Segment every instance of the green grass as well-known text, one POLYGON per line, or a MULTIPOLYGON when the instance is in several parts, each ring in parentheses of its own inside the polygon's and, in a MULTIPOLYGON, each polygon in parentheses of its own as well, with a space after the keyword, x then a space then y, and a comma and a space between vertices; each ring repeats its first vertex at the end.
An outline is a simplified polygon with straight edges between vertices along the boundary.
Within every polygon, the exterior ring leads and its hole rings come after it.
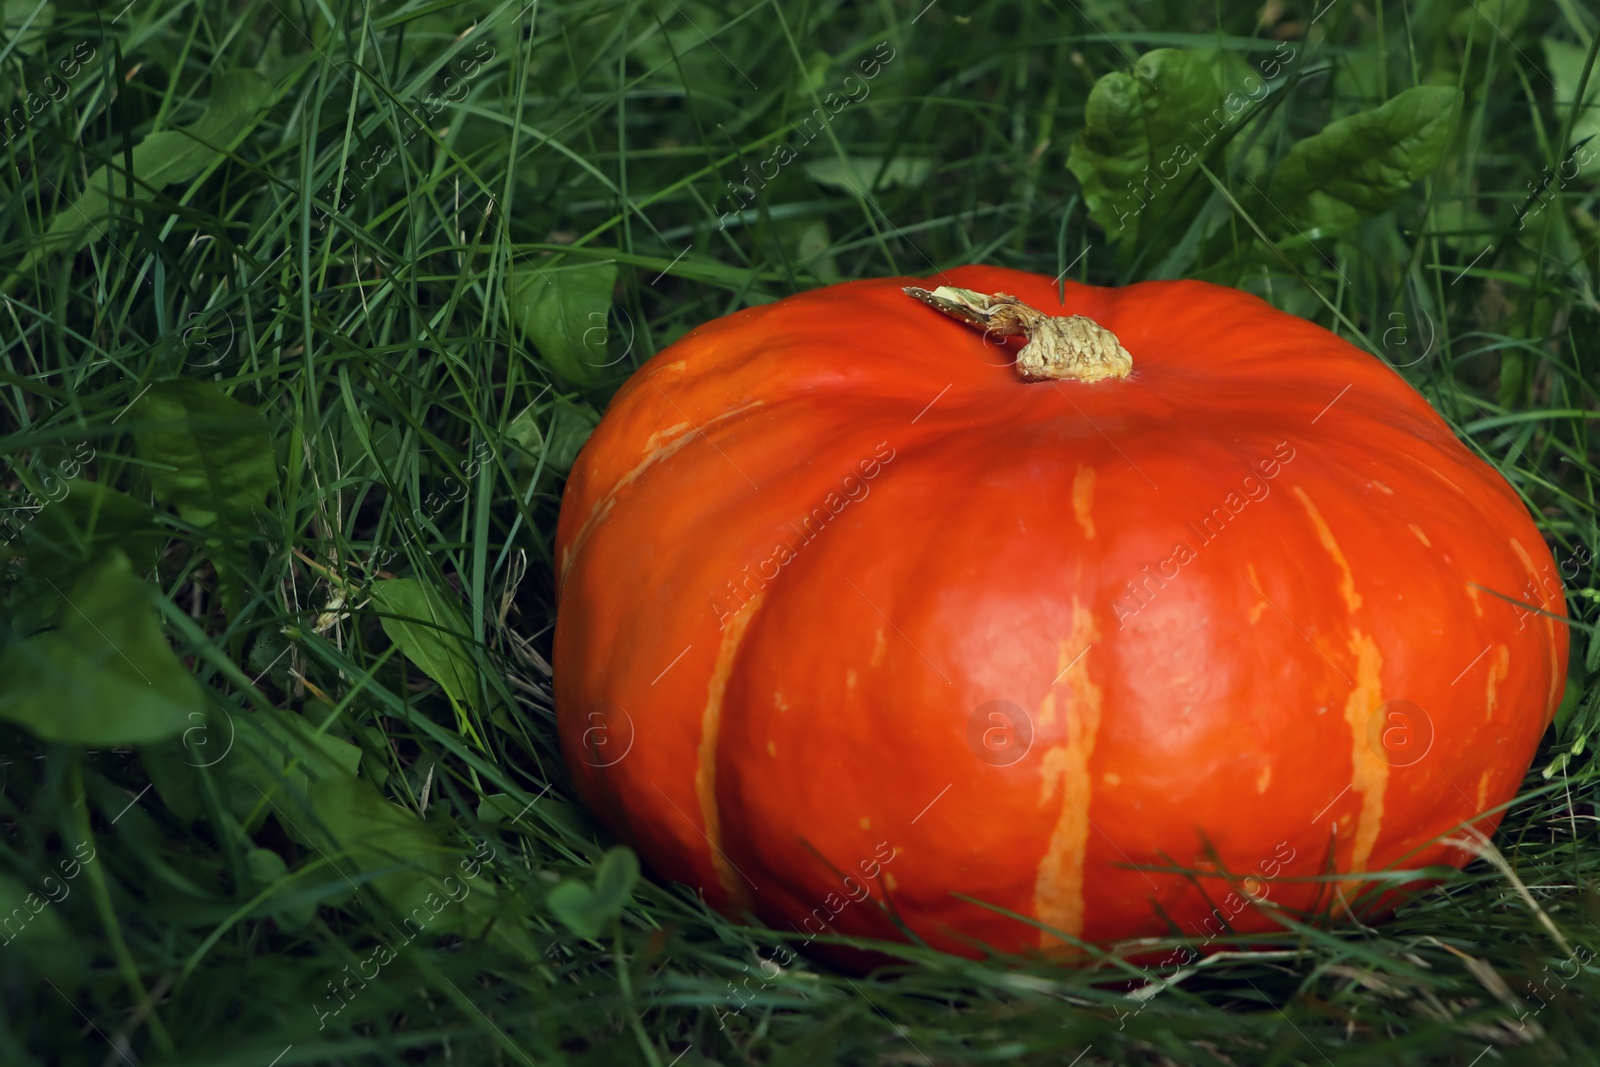
POLYGON ((1600 355, 1595 174, 1539 186, 1597 126, 1555 84, 1590 74, 1600 22, 1579 0, 1304 4, 1177 3, 665 2, 468 3, 137 0, 129 6, 5 0, 0 96, 14 117, 0 146, 0 505, 7 508, 0 739, 0 916, 33 894, 52 900, 0 947, 0 1063, 11 1064, 932 1064, 970 1063, 1471 1064, 1600 1062, 1597 879, 1596 772, 1588 661, 1599 531, 1590 429, 1600 355), (988 262, 1105 284, 1184 275, 1245 287, 1393 362, 1528 501, 1564 567, 1576 662, 1564 710, 1487 854, 1375 928, 1295 923, 1263 954, 1223 957, 1143 1000, 1115 961, 1070 971, 1029 960, 967 961, 902 946, 899 966, 858 978, 810 961, 741 987, 781 941, 711 913, 685 888, 640 878, 626 907, 585 938, 546 899, 563 880, 589 881, 611 842, 570 795, 555 739, 549 685, 553 534, 563 475, 595 414, 632 369, 698 323, 827 282, 988 262), (1112 244, 1067 162, 1094 82, 1163 46, 1260 63, 1283 39, 1297 54, 1268 100, 1242 116, 1174 198, 1151 206, 1136 246, 1112 244), (1296 141, 1420 84, 1460 86, 1441 153, 1389 208, 1325 235, 1256 187, 1296 141), (471 892, 405 945, 396 912, 483 848, 471 892), (814 140, 793 130, 885 41, 894 54, 814 140), (726 183, 788 143, 799 155, 732 216, 726 183), (372 967, 380 937, 399 951, 337 1001, 329 984, 372 967), (145 652, 136 659, 93 653, 90 624, 145 652), (539 270, 561 283, 554 304, 522 282, 539 270))

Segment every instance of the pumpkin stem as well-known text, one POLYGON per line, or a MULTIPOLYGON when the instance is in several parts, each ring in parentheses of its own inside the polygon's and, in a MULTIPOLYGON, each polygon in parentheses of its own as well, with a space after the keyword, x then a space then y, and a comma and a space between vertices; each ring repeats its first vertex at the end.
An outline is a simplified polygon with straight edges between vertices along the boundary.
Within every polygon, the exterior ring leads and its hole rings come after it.
POLYGON ((1014 361, 1019 375, 1025 381, 1069 380, 1087 383, 1109 378, 1123 379, 1132 372, 1132 358, 1113 333, 1084 315, 1051 316, 1006 293, 985 294, 942 285, 931 292, 918 287, 907 287, 902 291, 949 316, 998 336, 1025 336, 1027 340, 1014 361))

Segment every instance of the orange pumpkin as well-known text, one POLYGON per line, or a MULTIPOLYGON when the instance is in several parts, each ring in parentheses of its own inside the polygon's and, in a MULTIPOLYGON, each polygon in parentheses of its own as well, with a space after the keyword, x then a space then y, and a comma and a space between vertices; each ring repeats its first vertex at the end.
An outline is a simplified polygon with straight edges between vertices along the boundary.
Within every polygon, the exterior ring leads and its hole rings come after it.
POLYGON ((1467 862, 1470 853, 1440 840, 1468 822, 1488 832, 1518 787, 1562 694, 1569 642, 1551 556, 1517 494, 1390 368, 1327 331, 1236 290, 1187 280, 1098 289, 993 267, 943 273, 930 296, 906 278, 835 284, 700 326, 644 365, 618 394, 570 474, 559 524, 555 696, 564 751, 579 794, 663 877, 689 884, 730 914, 747 908, 777 930, 899 938, 895 917, 934 946, 958 953, 1052 949, 1174 933, 1195 939, 1277 928, 1270 908, 1346 913, 1373 880, 1307 881, 1304 877, 1467 862))

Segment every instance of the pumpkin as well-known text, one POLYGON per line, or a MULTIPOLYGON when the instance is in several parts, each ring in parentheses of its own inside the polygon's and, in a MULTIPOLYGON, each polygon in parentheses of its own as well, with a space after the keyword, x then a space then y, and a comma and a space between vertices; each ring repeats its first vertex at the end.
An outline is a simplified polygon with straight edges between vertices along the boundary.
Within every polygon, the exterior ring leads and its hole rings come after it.
POLYGON ((1096 288, 1003 269, 967 266, 926 282, 898 277, 834 285, 738 312, 697 328, 646 363, 619 392, 571 471, 558 527, 554 694, 563 748, 577 792, 663 878, 688 884, 729 915, 748 912, 789 937, 914 935, 943 950, 1072 953, 1132 939, 1174 935, 1207 944, 1221 933, 1280 929, 1275 913, 1376 917, 1400 898, 1369 872, 1468 862, 1471 828, 1491 832, 1524 775, 1562 695, 1569 641, 1551 555, 1519 497, 1392 369, 1333 334, 1240 291, 1190 280, 1096 288))

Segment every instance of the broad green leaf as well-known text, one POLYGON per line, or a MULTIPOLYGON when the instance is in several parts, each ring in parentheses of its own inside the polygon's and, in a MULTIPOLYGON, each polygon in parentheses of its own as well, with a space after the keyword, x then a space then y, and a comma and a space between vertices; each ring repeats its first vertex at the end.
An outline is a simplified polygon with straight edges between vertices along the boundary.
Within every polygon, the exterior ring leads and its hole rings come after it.
POLYGON ((1480 40, 1491 34, 1497 34, 1509 42, 1517 33, 1526 19, 1529 5, 1528 0, 1474 0, 1474 2, 1458 10, 1449 25, 1453 35, 1464 38, 1473 28, 1472 23, 1477 22, 1476 32, 1480 40))
POLYGON ((288 866, 278 853, 268 849, 253 849, 245 855, 247 867, 253 880, 263 886, 270 885, 286 875, 288 866))
POLYGON ((1267 195, 1271 205, 1262 207, 1257 217, 1266 228, 1284 231, 1291 227, 1307 240, 1339 233, 1395 205, 1410 187, 1437 165, 1445 149, 1457 90, 1446 86, 1422 85, 1405 90, 1381 106, 1332 122, 1318 133, 1295 143, 1275 168, 1267 195))
POLYGON ((832 187, 869 192, 875 188, 871 184, 882 168, 883 174, 876 188, 899 186, 915 187, 922 184, 933 171, 933 162, 927 159, 895 158, 884 169, 882 157, 864 156, 852 156, 842 159, 833 157, 806 164, 805 171, 815 182, 832 187))
POLYGON ((1138 58, 1134 73, 1113 72, 1097 80, 1085 106, 1085 130, 1070 152, 1067 166, 1080 182, 1090 216, 1105 229, 1126 260, 1159 230, 1161 249, 1179 239, 1210 190, 1197 165, 1221 148, 1249 105, 1249 85, 1265 85, 1236 59, 1218 53, 1157 49, 1138 58))
POLYGON ((186 822, 197 821, 203 809, 201 786, 194 768, 211 763, 211 758, 185 746, 188 739, 193 736, 202 742, 214 737, 223 739, 214 752, 232 752, 232 727, 225 718, 226 713, 218 713, 210 717, 204 714, 193 716, 191 724, 180 737, 142 744, 139 749, 139 757, 155 791, 169 811, 186 822), (191 736, 190 729, 196 730, 191 736))
POLYGON ((478 691, 476 667, 461 638, 470 632, 458 609, 441 594, 420 581, 408 578, 379 580, 373 583, 370 593, 373 605, 386 614, 380 619, 383 630, 405 656, 430 678, 437 682, 458 705, 477 704, 478 691))
POLYGON ((367 740, 368 745, 364 747, 360 775, 380 788, 386 784, 389 776, 389 767, 382 756, 376 755, 375 752, 391 752, 389 737, 382 731, 371 724, 356 726, 355 732, 367 740))
MULTIPOLYGON (((1453 18, 1446 16, 1437 23, 1438 29, 1429 34, 1434 39, 1426 74, 1419 77, 1419 83, 1466 87, 1469 93, 1493 92, 1498 72, 1491 67, 1505 54, 1517 55, 1520 65, 1533 62, 1524 27, 1532 5, 1529 0, 1473 0, 1459 5, 1441 5, 1444 12, 1454 8, 1453 18)), ((1557 4, 1572 9, 1574 0, 1557 0, 1557 4)), ((1549 0, 1538 0, 1539 9, 1551 8, 1549 0)), ((1370 49, 1352 49, 1363 53, 1370 49)))
POLYGON ((404 435, 386 420, 363 413, 359 425, 356 416, 346 420, 341 430, 338 449, 339 462, 346 475, 354 479, 377 480, 384 470, 392 476, 399 469, 404 451, 404 435))
POLYGON ((321 876, 347 881, 350 890, 321 896, 325 902, 355 902, 372 911, 376 896, 398 913, 389 947, 397 952, 411 942, 449 934, 481 938, 487 929, 496 942, 525 957, 539 958, 522 926, 525 919, 515 900, 502 898, 492 874, 499 850, 484 840, 468 853, 446 846, 428 822, 383 797, 369 782, 350 776, 325 776, 311 783, 304 805, 285 797, 277 801, 278 820, 290 837, 314 848, 315 856, 331 865, 321 876))
POLYGON ((786 231, 793 234, 797 266, 808 268, 820 279, 831 282, 841 280, 841 274, 832 253, 833 241, 825 221, 820 219, 809 220, 797 219, 794 227, 785 226, 786 231))
MULTIPOLYGON (((157 189, 195 177, 239 143, 255 126, 274 97, 273 87, 254 70, 242 69, 216 75, 209 103, 199 119, 185 128, 150 133, 131 150, 134 177, 157 189)), ((57 210, 41 248, 76 248, 90 235, 103 233, 110 203, 108 188, 117 196, 126 195, 127 181, 120 155, 113 170, 103 166, 92 172, 75 202, 57 210)), ((23 262, 17 273, 25 273, 38 252, 33 252, 23 262)), ((134 185, 135 198, 149 198, 149 191, 134 185)))
POLYGON ((518 466, 531 470, 542 463, 542 470, 563 477, 570 469, 579 451, 599 422, 600 415, 589 403, 559 397, 552 401, 529 406, 512 421, 507 431, 510 439, 529 455, 517 455, 518 466))
MULTIPOLYGON (((1576 177, 1592 175, 1600 170, 1600 61, 1596 62, 1584 91, 1584 105, 1573 125, 1572 144, 1581 144, 1587 139, 1588 143, 1574 153, 1572 162, 1562 164, 1551 177, 1552 191, 1576 177)), ((1555 83, 1554 103, 1559 129, 1577 98, 1578 87, 1587 57, 1586 48, 1546 36, 1543 43, 1549 69, 1555 83)))
POLYGON ((324 732, 319 734, 314 725, 298 714, 286 712, 279 715, 253 714, 238 717, 240 759, 230 762, 225 769, 241 783, 240 792, 252 807, 259 802, 261 792, 273 797, 287 789, 291 796, 305 796, 313 782, 332 777, 353 777, 357 774, 362 754, 361 748, 324 732))
POLYGON ((43 739, 98 746, 151 741, 173 736, 191 725, 190 714, 203 715, 206 704, 201 688, 165 641, 154 606, 152 587, 134 575, 126 555, 113 548, 98 563, 84 570, 68 591, 57 628, 8 646, 0 657, 0 718, 16 722, 43 739))
POLYGON ((546 901, 551 912, 575 933, 584 938, 597 938, 611 921, 620 915, 629 898, 640 871, 638 860, 632 850, 624 846, 617 846, 607 851, 598 867, 596 881, 593 886, 574 880, 566 880, 550 891, 546 901))
POLYGON ((74 479, 61 484, 61 498, 44 506, 25 534, 29 563, 29 576, 62 584, 67 583, 81 566, 103 554, 109 548, 118 548, 126 554, 136 575, 150 572, 170 535, 158 525, 149 507, 125 494, 95 482, 74 479))
POLYGON ((299 714, 285 710, 275 715, 224 712, 207 717, 193 716, 180 738, 141 747, 141 758, 158 793, 171 811, 187 821, 195 821, 203 812, 200 777, 203 768, 209 770, 219 801, 232 817, 252 833, 272 810, 263 795, 280 804, 298 804, 309 792, 312 783, 326 777, 355 777, 364 752, 357 746, 325 732, 318 735, 317 725, 299 714))
MULTIPOLYGON (((425 871, 439 866, 445 852, 429 826, 414 814, 387 799, 368 783, 350 777, 329 777, 313 782, 308 793, 310 811, 304 819, 294 809, 295 801, 279 801, 279 805, 289 810, 295 824, 284 827, 292 836, 327 850, 333 863, 348 875, 399 865, 425 871)), ((389 873, 378 880, 379 886, 394 886, 402 880, 389 873)))
POLYGON ((248 673, 255 681, 268 680, 281 691, 288 692, 293 684, 290 668, 293 661, 289 654, 291 642, 281 629, 274 627, 267 627, 260 630, 251 643, 247 664, 248 673))
POLYGON ((33 887, 4 873, 0 873, 0 958, 4 958, 8 978, 20 977, 15 970, 24 960, 42 975, 62 985, 76 985, 84 961, 83 952, 69 930, 59 906, 74 907, 69 901, 72 893, 84 886, 67 879, 58 871, 45 876, 40 886, 33 887))
POLYGON ((1470 250, 1469 259, 1484 247, 1497 231, 1491 219, 1466 197, 1447 197, 1434 201, 1430 222, 1430 234, 1435 234, 1448 246, 1458 251, 1470 250))
MULTIPOLYGON (((288 866, 279 854, 269 849, 259 848, 248 851, 244 858, 251 878, 259 889, 265 889, 276 885, 288 877, 288 866)), ((293 899, 269 898, 269 903, 278 906, 273 916, 280 924, 293 928, 301 927, 315 916, 316 903, 308 897, 301 896, 293 899)))
POLYGON ((616 902, 619 915, 621 906, 625 904, 639 876, 640 866, 637 857, 633 851, 625 846, 617 846, 608 850, 602 860, 597 880, 596 891, 605 902, 616 902))
POLYGON ((540 354, 561 377, 577 385, 593 385, 611 375, 607 322, 618 269, 614 261, 542 268, 519 268, 511 274, 511 308, 516 321, 540 354))
POLYGON ((508 794, 492 794, 481 797, 476 810, 476 817, 482 824, 496 826, 509 821, 515 822, 525 815, 527 810, 532 810, 526 801, 520 801, 508 794))
POLYGON ((456 933, 468 936, 479 935, 495 914, 495 887, 482 869, 496 860, 495 850, 486 844, 465 857, 444 847, 431 827, 414 814, 384 798, 372 785, 356 778, 339 777, 316 780, 309 791, 309 813, 295 816, 299 829, 286 827, 293 836, 307 835, 307 842, 321 849, 338 871, 348 877, 398 866, 402 869, 387 871, 365 883, 412 921, 403 923, 412 937, 456 933))
POLYGON ((176 507, 186 520, 197 526, 244 533, 257 531, 257 517, 278 480, 268 423, 259 411, 228 396, 214 383, 187 378, 153 384, 139 402, 134 438, 140 458, 152 464, 149 476, 157 498, 176 507))

